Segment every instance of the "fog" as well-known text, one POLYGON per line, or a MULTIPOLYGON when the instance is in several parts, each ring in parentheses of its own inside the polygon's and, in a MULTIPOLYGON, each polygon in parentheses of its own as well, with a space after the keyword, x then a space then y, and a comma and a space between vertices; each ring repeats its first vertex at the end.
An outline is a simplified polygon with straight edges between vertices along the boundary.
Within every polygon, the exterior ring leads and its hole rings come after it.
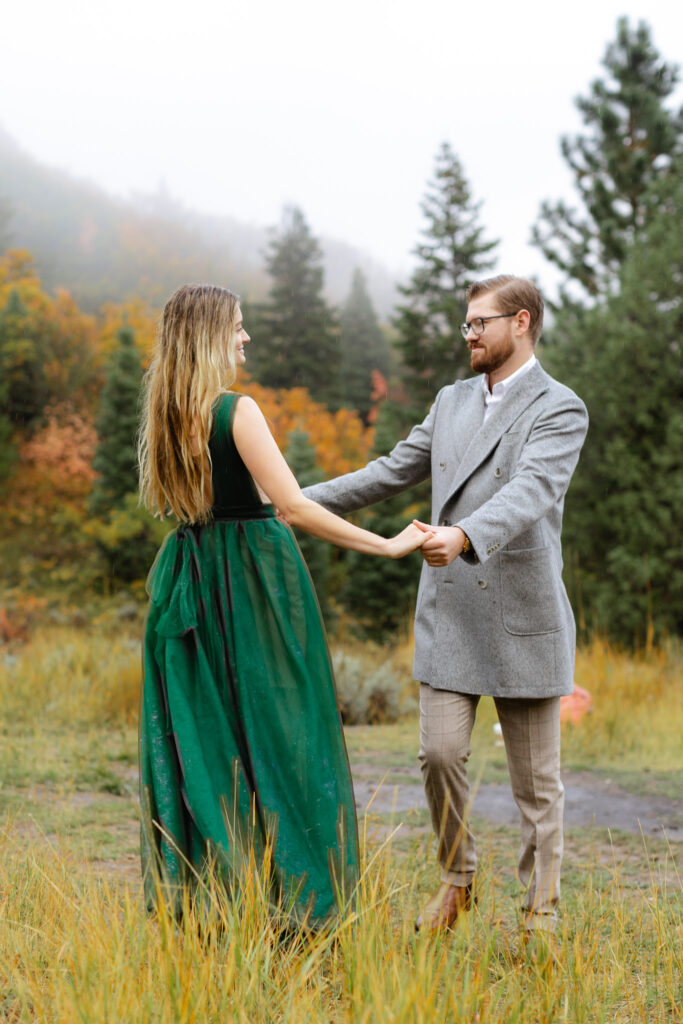
POLYGON ((581 128, 573 101, 602 71, 600 62, 620 14, 647 20, 663 58, 675 62, 683 35, 683 7, 664 0, 641 4, 623 0, 579 0, 561 11, 557 5, 537 2, 470 4, 437 0, 331 4, 312 0, 178 3, 155 0, 110 4, 41 1, 4 8, 0 63, 0 124, 37 159, 97 183, 118 196, 162 190, 201 213, 224 214, 258 225, 277 223, 283 203, 300 204, 314 232, 355 245, 399 275, 405 273, 421 226, 419 206, 439 143, 448 140, 462 161, 490 236, 501 238, 498 268, 538 275, 543 283, 556 281, 543 256, 529 245, 530 230, 542 198, 573 197, 570 177, 559 151, 559 136, 581 128))

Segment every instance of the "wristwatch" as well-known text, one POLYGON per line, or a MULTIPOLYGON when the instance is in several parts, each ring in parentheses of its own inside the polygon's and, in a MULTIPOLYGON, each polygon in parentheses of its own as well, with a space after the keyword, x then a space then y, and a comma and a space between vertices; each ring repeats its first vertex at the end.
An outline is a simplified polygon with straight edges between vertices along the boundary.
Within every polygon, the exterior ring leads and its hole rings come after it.
POLYGON ((469 537, 465 534, 465 538, 463 546, 460 554, 466 553, 470 551, 472 546, 469 537))

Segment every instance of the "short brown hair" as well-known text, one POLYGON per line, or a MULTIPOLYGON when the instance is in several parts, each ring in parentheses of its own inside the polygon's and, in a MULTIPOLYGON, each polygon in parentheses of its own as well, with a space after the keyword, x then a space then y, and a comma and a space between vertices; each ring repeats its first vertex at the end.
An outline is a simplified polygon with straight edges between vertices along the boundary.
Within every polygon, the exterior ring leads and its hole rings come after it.
POLYGON ((542 333, 544 302, 539 290, 531 280, 510 275, 500 275, 495 277, 472 283, 466 290, 466 298, 467 302, 489 293, 494 293, 497 305, 501 313, 514 313, 525 308, 530 314, 529 332, 534 346, 542 333))

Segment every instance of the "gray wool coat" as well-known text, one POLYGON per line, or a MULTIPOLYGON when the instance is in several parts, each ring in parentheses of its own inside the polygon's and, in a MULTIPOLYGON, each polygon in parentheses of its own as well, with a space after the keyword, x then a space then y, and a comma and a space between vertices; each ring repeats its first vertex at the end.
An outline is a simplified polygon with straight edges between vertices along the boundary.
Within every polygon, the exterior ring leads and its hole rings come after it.
POLYGON ((432 476, 432 523, 460 526, 471 540, 472 550, 445 567, 423 565, 415 614, 414 678, 440 689, 513 698, 543 698, 572 692, 575 649, 575 622, 562 580, 561 528, 564 499, 587 431, 588 419, 584 404, 571 390, 551 378, 538 363, 513 385, 483 425, 485 403, 481 377, 456 382, 440 391, 427 417, 387 456, 376 459, 362 469, 304 489, 305 495, 340 515, 382 500, 432 476))

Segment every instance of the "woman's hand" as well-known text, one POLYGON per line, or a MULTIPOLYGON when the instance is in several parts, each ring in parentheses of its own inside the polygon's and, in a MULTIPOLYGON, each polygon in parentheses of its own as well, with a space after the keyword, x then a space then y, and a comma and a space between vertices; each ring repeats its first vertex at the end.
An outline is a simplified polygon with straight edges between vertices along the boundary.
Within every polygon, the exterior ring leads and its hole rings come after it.
POLYGON ((451 564, 462 552, 466 538, 465 533, 458 527, 450 527, 432 526, 413 519, 413 524, 422 531, 424 531, 425 542, 422 551, 423 557, 428 564, 434 567, 442 567, 451 564))
POLYGON ((400 533, 393 537, 386 540, 386 555, 391 558, 398 559, 421 547, 427 540, 431 539, 434 535, 432 531, 427 532, 420 529, 411 523, 400 533))

